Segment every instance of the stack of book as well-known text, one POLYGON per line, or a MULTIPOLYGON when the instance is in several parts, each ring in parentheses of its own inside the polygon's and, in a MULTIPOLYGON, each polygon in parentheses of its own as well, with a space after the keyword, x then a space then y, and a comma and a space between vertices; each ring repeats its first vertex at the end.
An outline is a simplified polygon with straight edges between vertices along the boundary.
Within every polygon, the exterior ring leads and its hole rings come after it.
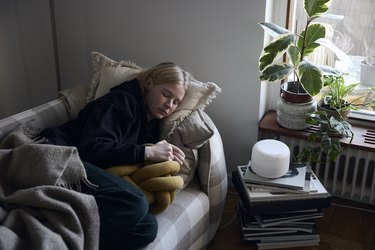
POLYGON ((238 205, 238 213, 241 224, 243 236, 245 240, 255 242, 259 249, 270 249, 286 247, 297 247, 318 245, 320 241, 320 237, 318 229, 315 223, 315 219, 323 217, 323 209, 330 206, 331 196, 324 187, 311 169, 303 164, 291 164, 290 168, 287 174, 279 178, 271 179, 261 177, 255 174, 251 169, 251 162, 247 165, 238 167, 232 174, 232 181, 236 189, 240 196, 240 201, 238 205))

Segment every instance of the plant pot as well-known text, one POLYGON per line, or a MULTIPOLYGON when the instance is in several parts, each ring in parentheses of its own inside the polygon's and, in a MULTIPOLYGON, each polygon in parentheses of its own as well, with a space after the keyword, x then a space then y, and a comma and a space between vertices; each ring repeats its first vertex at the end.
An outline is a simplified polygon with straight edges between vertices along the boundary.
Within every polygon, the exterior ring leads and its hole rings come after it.
POLYGON ((375 67, 371 67, 365 63, 363 62, 361 62, 360 80, 360 81, 363 85, 370 86, 374 86, 375 84, 375 67))
POLYGON ((295 82, 286 82, 281 85, 281 95, 285 101, 292 103, 308 103, 312 101, 313 97, 308 94, 300 85, 299 89, 295 82))
POLYGON ((278 100, 277 107, 277 120, 278 124, 285 128, 293 130, 302 130, 306 129, 310 126, 304 121, 308 115, 316 110, 316 102, 317 101, 313 100, 307 103, 295 103, 287 102, 281 95, 278 100))
POLYGON ((281 85, 281 90, 282 92, 278 100, 277 105, 277 121, 279 125, 285 128, 293 130, 304 130, 310 126, 304 121, 308 115, 316 110, 316 102, 311 96, 306 93, 294 93, 289 86, 286 86, 290 83, 285 83, 281 85))
POLYGON ((345 120, 348 118, 351 111, 350 109, 346 110, 343 110, 339 112, 337 110, 331 109, 330 109, 329 105, 327 105, 323 104, 323 100, 319 100, 317 104, 317 110, 320 111, 324 111, 327 113, 328 117, 334 117, 336 120, 341 121, 345 120))

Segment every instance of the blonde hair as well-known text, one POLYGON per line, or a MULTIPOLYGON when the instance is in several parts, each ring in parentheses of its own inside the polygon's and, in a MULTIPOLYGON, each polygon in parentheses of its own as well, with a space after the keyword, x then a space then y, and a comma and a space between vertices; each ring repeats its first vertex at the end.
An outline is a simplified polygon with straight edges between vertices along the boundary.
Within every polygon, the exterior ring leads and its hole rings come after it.
POLYGON ((144 94, 145 84, 150 78, 155 85, 164 84, 183 84, 183 85, 187 91, 191 78, 191 74, 185 71, 175 64, 171 62, 164 62, 150 68, 139 73, 136 78, 138 79, 142 92, 144 94))

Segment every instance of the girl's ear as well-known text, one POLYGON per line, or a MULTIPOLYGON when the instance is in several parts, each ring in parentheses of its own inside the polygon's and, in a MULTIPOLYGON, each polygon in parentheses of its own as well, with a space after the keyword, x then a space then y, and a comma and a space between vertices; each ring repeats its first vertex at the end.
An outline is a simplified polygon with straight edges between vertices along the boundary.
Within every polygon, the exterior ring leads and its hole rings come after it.
POLYGON ((150 89, 153 85, 153 82, 151 77, 148 77, 145 81, 145 87, 146 89, 150 89))

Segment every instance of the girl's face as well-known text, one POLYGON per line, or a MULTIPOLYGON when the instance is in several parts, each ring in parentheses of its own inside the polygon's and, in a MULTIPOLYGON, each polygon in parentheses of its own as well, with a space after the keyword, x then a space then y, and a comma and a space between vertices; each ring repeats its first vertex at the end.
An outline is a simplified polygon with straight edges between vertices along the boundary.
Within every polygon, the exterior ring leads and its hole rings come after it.
POLYGON ((146 83, 145 101, 146 107, 148 111, 148 121, 155 119, 161 119, 166 117, 173 113, 179 104, 182 100, 186 92, 185 88, 182 83, 170 84, 161 84, 155 85, 150 81, 146 83))

